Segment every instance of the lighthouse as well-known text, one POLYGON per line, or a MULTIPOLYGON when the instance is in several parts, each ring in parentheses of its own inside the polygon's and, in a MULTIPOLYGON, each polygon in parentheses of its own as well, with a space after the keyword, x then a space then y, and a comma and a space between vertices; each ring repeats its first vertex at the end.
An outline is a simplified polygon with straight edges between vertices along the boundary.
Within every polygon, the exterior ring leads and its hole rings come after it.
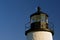
POLYGON ((25 34, 27 38, 27 40, 53 40, 53 37, 54 33, 53 29, 49 27, 48 17, 49 17, 46 13, 42 12, 40 7, 37 7, 37 11, 34 13, 30 15, 30 27, 29 25, 30 28, 29 29, 25 31, 25 34))

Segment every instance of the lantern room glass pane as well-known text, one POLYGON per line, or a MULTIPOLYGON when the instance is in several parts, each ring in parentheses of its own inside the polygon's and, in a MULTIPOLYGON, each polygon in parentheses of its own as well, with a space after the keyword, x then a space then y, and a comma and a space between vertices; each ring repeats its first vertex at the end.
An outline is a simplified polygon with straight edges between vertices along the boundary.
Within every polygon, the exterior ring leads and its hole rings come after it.
POLYGON ((45 14, 41 14, 41 22, 46 22, 46 19, 45 16, 46 18, 45 14))
POLYGON ((35 22, 39 22, 40 20, 40 15, 35 15, 31 17, 31 23, 35 22))
POLYGON ((48 17, 46 17, 46 23, 48 23, 48 17))

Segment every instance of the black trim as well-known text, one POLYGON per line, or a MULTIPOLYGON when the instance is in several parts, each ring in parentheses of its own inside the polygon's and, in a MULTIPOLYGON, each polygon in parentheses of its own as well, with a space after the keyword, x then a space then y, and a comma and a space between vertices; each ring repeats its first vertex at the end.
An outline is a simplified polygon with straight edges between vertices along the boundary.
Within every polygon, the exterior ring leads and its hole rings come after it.
POLYGON ((25 35, 26 35, 30 32, 42 31, 45 31, 53 33, 51 34, 54 35, 54 31, 50 29, 44 29, 40 28, 42 29, 38 28, 40 29, 30 29, 26 31, 25 30, 25 35))
POLYGON ((30 18, 35 15, 45 14, 48 18, 48 16, 46 13, 40 12, 35 12, 37 13, 33 13, 30 17, 30 18))

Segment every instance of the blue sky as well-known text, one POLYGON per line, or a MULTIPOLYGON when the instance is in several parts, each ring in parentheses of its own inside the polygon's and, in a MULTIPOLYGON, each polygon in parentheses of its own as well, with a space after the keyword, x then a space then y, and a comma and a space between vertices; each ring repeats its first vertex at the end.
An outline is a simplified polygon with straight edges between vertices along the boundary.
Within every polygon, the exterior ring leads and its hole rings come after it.
POLYGON ((25 31, 25 25, 28 21, 29 23, 29 16, 36 11, 37 6, 40 6, 43 12, 47 13, 49 16, 49 20, 50 18, 49 22, 50 20, 55 26, 54 27, 55 31, 54 29, 55 33, 54 32, 55 36, 54 34, 54 40, 59 40, 60 38, 60 0, 0 0, 0 40, 26 40, 25 31))

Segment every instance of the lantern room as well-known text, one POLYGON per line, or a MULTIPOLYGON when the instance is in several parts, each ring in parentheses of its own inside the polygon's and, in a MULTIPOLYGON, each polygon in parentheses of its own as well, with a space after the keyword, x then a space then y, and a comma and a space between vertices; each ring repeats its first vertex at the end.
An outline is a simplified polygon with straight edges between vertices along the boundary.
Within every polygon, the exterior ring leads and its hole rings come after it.
POLYGON ((38 8, 37 12, 36 12, 30 16, 30 20, 31 26, 32 29, 37 28, 49 28, 47 27, 48 25, 48 15, 47 14, 42 12, 39 7, 38 8))

